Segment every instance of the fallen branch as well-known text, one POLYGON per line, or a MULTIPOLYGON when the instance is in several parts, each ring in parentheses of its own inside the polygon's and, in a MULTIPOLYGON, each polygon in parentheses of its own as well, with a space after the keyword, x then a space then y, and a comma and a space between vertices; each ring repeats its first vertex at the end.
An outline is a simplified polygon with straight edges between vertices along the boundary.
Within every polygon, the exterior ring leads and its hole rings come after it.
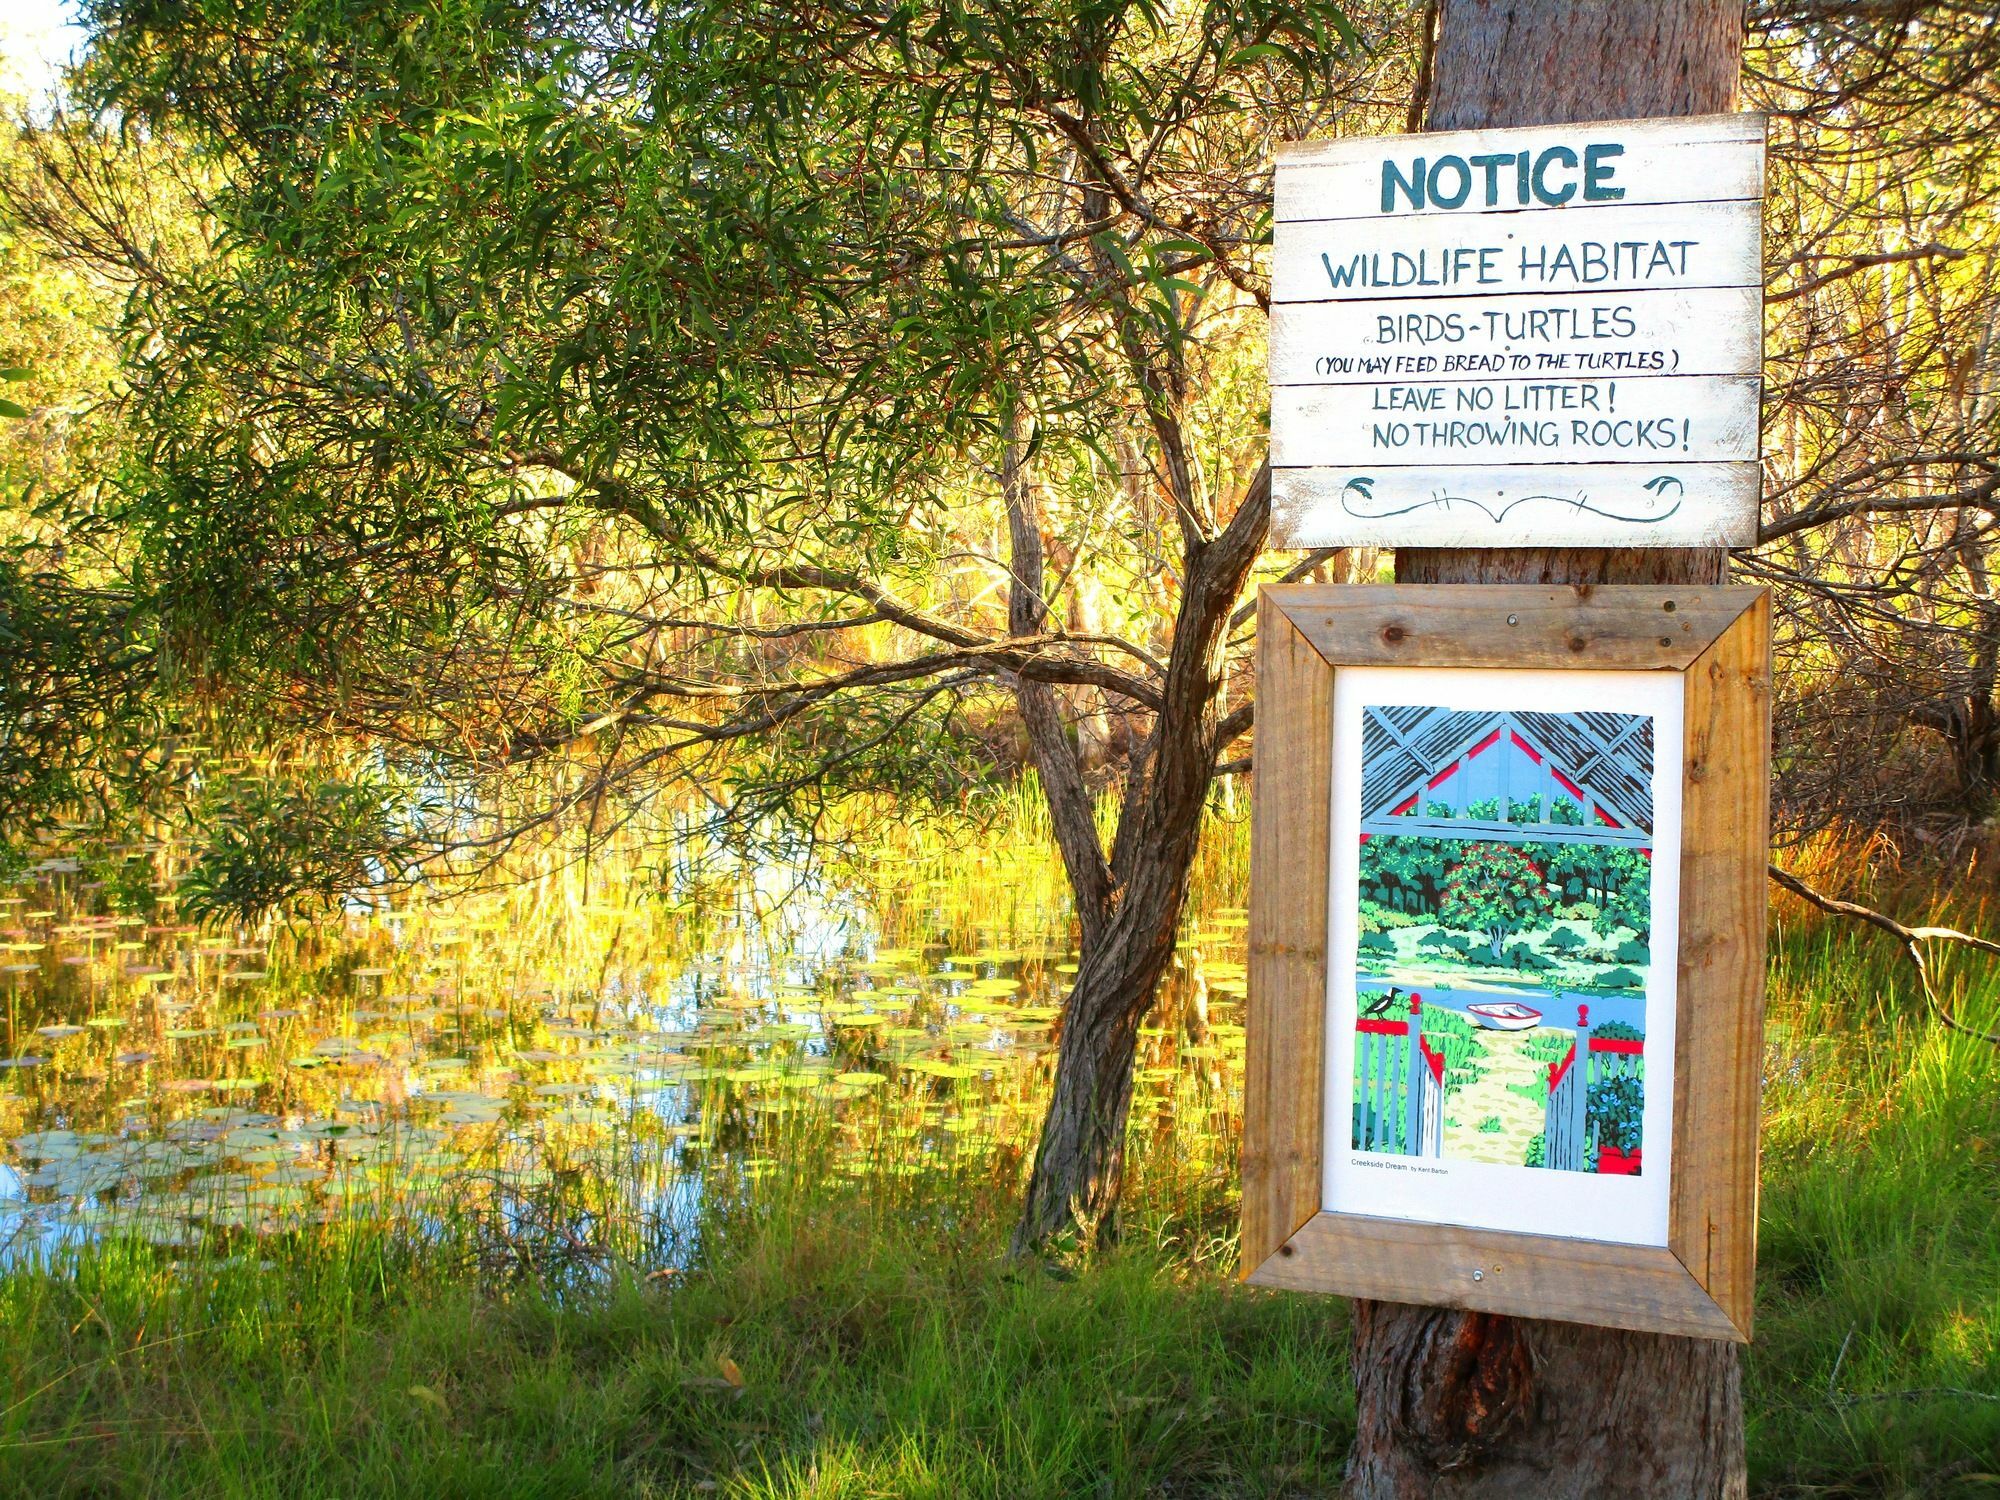
POLYGON ((1824 895, 1773 863, 1769 867, 1770 877, 1780 886, 1827 914, 1850 918, 1879 929, 1895 938, 1916 970, 1927 1007, 1950 1029, 2000 1047, 2000 1035, 1962 1023, 1936 993, 1924 947, 1931 942, 1955 943, 1991 955, 2000 956, 2000 943, 1944 927, 1909 927, 1880 912, 1860 904, 1824 895))

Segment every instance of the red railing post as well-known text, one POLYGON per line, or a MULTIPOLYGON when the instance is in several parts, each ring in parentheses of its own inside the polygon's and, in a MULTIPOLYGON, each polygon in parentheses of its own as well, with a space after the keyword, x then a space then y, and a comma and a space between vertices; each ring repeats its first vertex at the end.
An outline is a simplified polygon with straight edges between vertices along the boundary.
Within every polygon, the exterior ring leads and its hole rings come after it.
POLYGON ((1578 1022, 1575 1050, 1580 1076, 1574 1081, 1570 1104, 1570 1118, 1574 1144, 1575 1170, 1582 1170, 1587 1166, 1588 1130, 1587 1112, 1589 1088, 1593 1081, 1589 1039, 1589 1006, 1581 1003, 1578 1008, 1578 1022))

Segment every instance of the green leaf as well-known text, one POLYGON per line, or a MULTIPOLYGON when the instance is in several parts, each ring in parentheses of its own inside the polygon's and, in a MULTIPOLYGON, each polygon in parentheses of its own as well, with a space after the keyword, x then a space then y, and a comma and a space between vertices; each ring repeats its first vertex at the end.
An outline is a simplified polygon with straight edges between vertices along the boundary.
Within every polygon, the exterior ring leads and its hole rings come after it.
POLYGON ((26 418, 29 414, 27 409, 19 404, 10 400, 0 398, 0 416, 18 419, 26 418))

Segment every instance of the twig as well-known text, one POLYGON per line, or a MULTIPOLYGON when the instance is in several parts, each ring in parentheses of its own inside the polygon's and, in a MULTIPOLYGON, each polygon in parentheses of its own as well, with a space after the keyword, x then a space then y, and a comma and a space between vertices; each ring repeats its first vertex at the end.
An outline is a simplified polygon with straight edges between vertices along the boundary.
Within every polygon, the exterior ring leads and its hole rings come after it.
MULTIPOLYGON (((1311 551, 1284 574, 1273 582, 1277 584, 1287 584, 1301 579, 1346 548, 1326 548, 1311 551)), ((1253 597, 1234 612, 1229 622, 1232 633, 1254 617, 1257 600, 1253 597)))
POLYGON ((1784 291, 1767 294, 1763 303, 1768 307, 1792 300, 1873 267, 1938 258, 1954 261, 1965 259, 1967 251, 1937 243, 1932 243, 1897 251, 1830 257, 1844 262, 1838 269, 1820 274, 1784 291))
POLYGON ((1872 1393, 1853 1394, 1837 1398, 1831 1403, 1841 1408, 1865 1402, 1944 1396, 1981 1402, 2000 1403, 2000 1394, 1982 1392, 1955 1386, 1939 1386, 1872 1393))
POLYGON ((1827 1394, 1830 1403, 1837 1400, 1837 1380, 1857 1326, 1851 1323, 1839 1349, 1828 1383, 1827 1394))
POLYGON ((1917 972, 1923 996, 1929 1009, 1949 1028, 1994 1046, 2000 1046, 2000 1035, 1962 1023, 1936 993, 1923 946, 1931 942, 1955 943, 1991 955, 2000 956, 2000 943, 1944 927, 1909 927, 1880 912, 1856 903, 1822 894, 1773 863, 1768 867, 1770 877, 1785 889, 1826 913, 1858 920, 1894 936, 1917 972))

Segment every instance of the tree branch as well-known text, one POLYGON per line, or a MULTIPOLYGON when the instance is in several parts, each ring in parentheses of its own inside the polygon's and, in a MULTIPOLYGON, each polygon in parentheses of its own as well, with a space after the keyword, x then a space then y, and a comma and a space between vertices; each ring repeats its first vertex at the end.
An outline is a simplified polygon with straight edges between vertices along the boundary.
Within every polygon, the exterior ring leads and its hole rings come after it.
POLYGON ((1761 528, 1759 535, 1759 545, 1855 515, 1878 513, 1909 513, 1966 508, 1994 508, 1996 496, 2000 496, 2000 474, 1974 486, 1940 495, 1923 495, 1896 497, 1868 496, 1805 510, 1761 528))
POLYGON ((1966 258, 1967 251, 1937 243, 1932 243, 1898 251, 1860 254, 1838 257, 1843 262, 1838 269, 1815 276, 1797 286, 1778 293, 1767 293, 1763 301, 1766 307, 1783 303, 1811 293, 1825 286, 1852 276, 1863 270, 1882 265, 1939 258, 1956 261, 1966 258))
MULTIPOLYGON (((1017 685, 1016 698, 1034 758, 1042 777, 1053 828, 1075 895, 1086 952, 1093 948, 1113 908, 1113 880, 1095 824, 1094 809, 1076 748, 1069 741, 1054 693, 1046 683, 1024 680, 1017 685)), ((1018 432, 1019 417, 1010 409, 1005 416, 1001 484, 1010 535, 1009 628, 1017 635, 1046 628, 1048 610, 1044 592, 1043 546, 1031 483, 1025 468, 1027 445, 1018 432)))
POLYGON ((1908 927, 1885 914, 1853 902, 1824 895, 1774 863, 1769 866, 1770 878, 1783 888, 1821 911, 1875 927, 1896 939, 1917 974, 1926 1005, 1948 1028, 1992 1045, 2000 1047, 2000 1033, 1988 1032, 1961 1022, 1936 993, 1923 945, 1933 942, 1947 942, 1971 948, 1992 956, 2000 956, 2000 943, 1944 927, 1908 927))

